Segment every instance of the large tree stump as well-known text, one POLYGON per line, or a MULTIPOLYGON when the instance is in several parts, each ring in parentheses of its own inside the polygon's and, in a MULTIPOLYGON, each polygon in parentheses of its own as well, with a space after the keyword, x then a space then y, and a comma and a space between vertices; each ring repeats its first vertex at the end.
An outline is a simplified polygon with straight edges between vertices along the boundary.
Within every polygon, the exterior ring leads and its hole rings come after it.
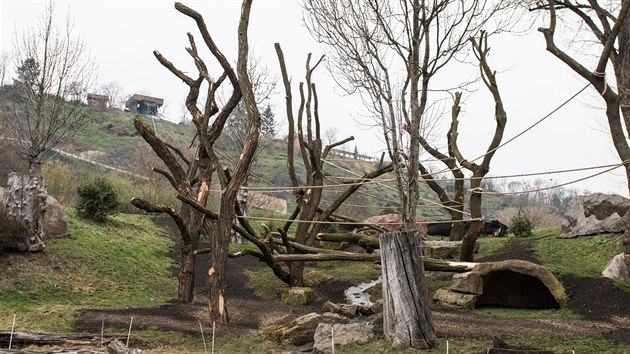
POLYGON ((8 183, 5 193, 3 202, 7 219, 20 227, 13 228, 17 234, 11 235, 16 241, 16 246, 19 251, 42 251, 45 249, 43 227, 44 206, 47 197, 47 193, 43 178, 41 177, 23 175, 13 172, 8 175, 8 183))
POLYGON ((412 347, 422 349, 432 348, 436 346, 436 336, 433 328, 431 314, 429 310, 423 264, 420 257, 418 244, 420 237, 417 232, 392 232, 380 234, 382 273, 383 278, 382 287, 383 291, 384 335, 392 345, 402 348, 412 347))

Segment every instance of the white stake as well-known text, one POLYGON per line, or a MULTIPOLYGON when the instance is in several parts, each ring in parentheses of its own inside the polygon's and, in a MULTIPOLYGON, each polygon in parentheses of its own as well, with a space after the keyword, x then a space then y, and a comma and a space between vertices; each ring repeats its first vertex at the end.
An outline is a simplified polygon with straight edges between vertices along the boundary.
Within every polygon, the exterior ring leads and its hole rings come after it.
POLYGON ((132 327, 133 319, 133 314, 131 317, 128 333, 126 344, 127 348, 129 348, 129 345, 130 335, 132 327))
POLYGON ((103 345, 104 329, 104 320, 102 320, 101 333, 101 340, 100 344, 102 348, 103 345))
POLYGON ((446 354, 449 354, 449 342, 447 338, 446 343, 446 354))
POLYGON ((205 339, 203 329, 202 324, 199 318, 199 324, 202 337, 202 339, 204 346, 204 350, 205 354, 207 354, 207 348, 205 339))
POLYGON ((331 338, 332 350, 332 354, 335 354, 335 348, 334 331, 334 326, 335 325, 331 324, 331 338))
POLYGON ((211 353, 214 354, 215 335, 215 321, 213 321, 212 336, 212 340, 211 353))
POLYGON ((15 325, 16 319, 16 315, 14 312, 13 321, 10 337, 9 345, 8 349, 10 350, 12 346, 12 339, 14 332, 15 325))

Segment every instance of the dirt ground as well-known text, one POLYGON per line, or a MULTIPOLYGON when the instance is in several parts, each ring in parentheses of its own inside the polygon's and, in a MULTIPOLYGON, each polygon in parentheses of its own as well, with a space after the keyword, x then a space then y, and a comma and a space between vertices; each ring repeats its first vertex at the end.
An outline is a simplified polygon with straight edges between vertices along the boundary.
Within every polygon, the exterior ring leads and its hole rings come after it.
MULTIPOLYGON (((439 338, 491 338, 495 336, 520 336, 525 333, 561 336, 585 336, 598 337, 630 343, 630 293, 624 292, 606 278, 588 278, 560 277, 569 297, 568 308, 584 317, 580 320, 563 319, 500 318, 476 314, 466 311, 448 309, 434 306, 432 310, 436 332, 439 338)), ((247 278, 243 273, 245 269, 266 267, 252 257, 248 256, 228 260, 227 297, 230 320, 230 325, 222 325, 217 328, 217 335, 248 332, 268 325, 282 323, 309 312, 321 312, 322 304, 327 300, 339 303, 345 302, 343 291, 353 284, 337 281, 325 282, 314 287, 316 298, 313 304, 301 308, 285 306, 276 301, 271 301, 258 297, 247 285, 247 278)), ((198 320, 205 318, 206 302, 203 277, 196 279, 196 300, 190 304, 173 303, 154 308, 107 310, 86 310, 81 313, 77 322, 77 331, 99 333, 103 319, 107 327, 128 328, 130 315, 134 315, 134 328, 150 328, 194 334, 199 334, 198 320)), ((478 261, 493 261, 507 259, 520 259, 537 262, 528 240, 520 240, 510 244, 492 256, 478 261)), ((197 263, 196 274, 206 274, 207 257, 201 256, 197 263)), ((171 253, 177 259, 178 249, 171 253)), ((205 329, 212 326, 208 323, 204 323, 205 329)))

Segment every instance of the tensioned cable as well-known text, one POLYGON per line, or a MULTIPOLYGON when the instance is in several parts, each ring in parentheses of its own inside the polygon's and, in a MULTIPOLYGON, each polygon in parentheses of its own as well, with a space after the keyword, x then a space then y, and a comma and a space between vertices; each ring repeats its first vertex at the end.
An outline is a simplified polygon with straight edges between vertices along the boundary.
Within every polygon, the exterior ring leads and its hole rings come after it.
MULTIPOLYGON (((469 162, 473 162, 478 160, 494 152, 508 144, 523 135, 527 132, 535 127, 558 111, 584 91, 592 84, 588 83, 574 94, 564 101, 558 106, 534 123, 527 128, 501 144, 476 158, 469 162)), ((441 173, 447 171, 452 171, 448 168, 436 173, 441 173)))
POLYGON ((546 187, 530 190, 514 192, 493 192, 489 191, 487 192, 481 191, 477 191, 477 193, 486 194, 491 194, 510 195, 517 194, 532 193, 552 189, 563 187, 572 184, 586 180, 603 174, 609 172, 626 164, 630 161, 626 161, 606 170, 584 177, 568 182, 560 184, 553 186, 546 187))
MULTIPOLYGON (((460 213, 464 215, 471 215, 470 213, 453 208, 434 201, 418 197, 418 201, 428 202, 427 203, 439 206, 446 209, 454 211, 460 213)), ((357 175, 356 174, 356 173, 341 167, 331 162, 323 161, 330 165, 337 168, 341 169, 351 174, 357 175)), ((377 185, 382 186, 388 189, 393 190, 397 192, 398 191, 394 188, 390 186, 380 183, 376 183, 377 185)))
MULTIPOLYGON (((295 223, 323 224, 338 225, 402 225, 404 222, 385 222, 373 224, 362 222, 346 222, 330 221, 308 220, 297 220, 297 219, 292 221, 295 223)), ((483 221, 483 217, 480 218, 463 220, 453 220, 421 221, 417 221, 416 224, 422 224, 426 225, 431 224, 456 223, 462 223, 476 221, 483 221)), ((288 219, 276 218, 261 217, 245 216, 237 216, 237 218, 244 219, 252 220, 271 221, 275 221, 286 222, 288 219)))

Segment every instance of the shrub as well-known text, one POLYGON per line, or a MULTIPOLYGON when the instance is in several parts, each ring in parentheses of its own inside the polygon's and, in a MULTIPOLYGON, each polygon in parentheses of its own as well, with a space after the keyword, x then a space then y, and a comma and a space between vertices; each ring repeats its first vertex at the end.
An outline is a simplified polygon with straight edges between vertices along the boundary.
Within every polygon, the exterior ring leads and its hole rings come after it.
POLYGON ((71 205, 73 195, 72 190, 72 172, 69 165, 57 160, 50 160, 43 164, 41 168, 41 174, 44 178, 48 193, 57 199, 59 203, 65 206, 71 205))
POLYGON ((515 236, 520 237, 526 237, 532 235, 532 224, 530 220, 526 214, 522 210, 518 210, 518 212, 512 217, 511 222, 510 230, 515 236))
POLYGON ((114 214, 118 205, 118 197, 110 182, 102 178, 97 178, 81 186, 77 190, 78 197, 77 210, 77 214, 82 217, 100 222, 102 222, 106 220, 107 215, 114 214))

